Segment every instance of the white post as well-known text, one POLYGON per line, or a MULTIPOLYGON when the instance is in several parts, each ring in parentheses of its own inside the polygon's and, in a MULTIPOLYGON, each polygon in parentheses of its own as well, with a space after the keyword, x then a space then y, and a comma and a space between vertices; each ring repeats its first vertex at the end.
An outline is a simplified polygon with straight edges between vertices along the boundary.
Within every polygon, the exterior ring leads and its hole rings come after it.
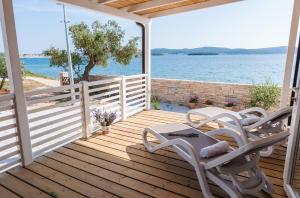
POLYGON ((6 64, 8 68, 10 79, 9 79, 14 92, 15 97, 14 104, 15 102, 15 107, 16 123, 17 127, 21 153, 22 157, 22 162, 23 166, 29 165, 33 160, 32 152, 30 135, 25 97, 24 90, 23 91, 22 73, 20 65, 19 55, 15 25, 13 7, 12 0, 0 0, 0 15, 2 27, 3 40, 5 49, 6 59, 6 64))
POLYGON ((86 81, 82 81, 82 98, 83 120, 83 138, 87 139, 91 135, 90 132, 89 128, 90 118, 89 99, 89 95, 88 82, 86 81))
POLYGON ((120 89, 120 93, 121 93, 120 95, 121 99, 120 97, 121 103, 121 119, 122 121, 126 121, 127 118, 126 113, 126 77, 124 76, 122 76, 121 84, 120 89))
POLYGON ((290 92, 291 75, 293 66, 295 49, 297 40, 298 26, 299 22, 300 10, 300 1, 296 0, 294 1, 294 5, 293 12, 292 16, 290 32, 288 48, 287 56, 286 60, 284 77, 281 95, 280 106, 282 108, 287 106, 290 92))
POLYGON ((146 110, 150 110, 151 108, 151 19, 148 23, 144 24, 145 26, 145 64, 145 73, 147 74, 146 81, 146 110))

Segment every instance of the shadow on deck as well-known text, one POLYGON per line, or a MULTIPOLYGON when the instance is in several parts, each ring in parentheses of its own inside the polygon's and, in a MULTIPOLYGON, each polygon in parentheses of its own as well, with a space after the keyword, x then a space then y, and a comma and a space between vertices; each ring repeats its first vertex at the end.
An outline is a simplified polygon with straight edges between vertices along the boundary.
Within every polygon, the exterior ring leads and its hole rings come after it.
MULTIPOLYGON (((194 171, 192 167, 184 161, 175 153, 170 148, 161 150, 154 154, 148 153, 143 146, 141 136, 144 128, 153 125, 176 122, 184 123, 185 119, 184 114, 161 111, 145 111, 131 117, 125 122, 119 122, 113 125, 110 134, 106 135, 95 135, 87 140, 79 140, 64 146, 36 159, 34 163, 25 168, 18 167, 0 175, 0 197, 69 197, 127 197, 131 198, 152 197, 172 198, 181 197, 203 197, 194 171)), ((275 190, 273 197, 286 197, 283 188, 283 169, 285 157, 285 147, 278 147, 271 157, 261 159, 261 168, 274 184, 275 190)), ((211 188, 216 197, 224 197, 225 193, 215 185, 211 185, 211 188)), ((268 197, 264 194, 260 194, 259 197, 268 197)), ((230 141, 227 137, 219 137, 230 141)), ((210 129, 206 127, 202 131, 210 129)), ((152 140, 155 145, 155 139, 152 140)))

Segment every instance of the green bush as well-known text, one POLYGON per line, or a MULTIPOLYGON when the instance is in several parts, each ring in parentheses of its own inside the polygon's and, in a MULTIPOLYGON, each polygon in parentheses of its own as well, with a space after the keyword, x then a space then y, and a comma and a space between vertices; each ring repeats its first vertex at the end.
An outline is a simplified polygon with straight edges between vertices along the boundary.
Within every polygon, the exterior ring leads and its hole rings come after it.
POLYGON ((269 109, 274 106, 277 105, 278 101, 278 97, 280 96, 280 88, 270 80, 266 80, 265 82, 261 84, 255 85, 249 89, 248 94, 250 98, 250 102, 249 100, 248 105, 250 107, 260 107, 265 109, 269 109))
POLYGON ((154 110, 160 110, 160 103, 157 97, 156 96, 152 96, 152 102, 154 110))

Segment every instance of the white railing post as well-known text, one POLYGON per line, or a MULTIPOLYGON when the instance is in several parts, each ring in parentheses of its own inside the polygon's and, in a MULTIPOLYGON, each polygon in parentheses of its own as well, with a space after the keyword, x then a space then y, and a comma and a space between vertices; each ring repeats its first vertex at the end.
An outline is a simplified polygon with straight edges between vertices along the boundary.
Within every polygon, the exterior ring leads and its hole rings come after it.
POLYGON ((149 21, 149 22, 145 24, 145 56, 145 73, 147 74, 146 79, 146 110, 150 110, 151 108, 151 21, 149 21))
POLYGON ((120 93, 121 107, 121 120, 124 121, 127 119, 126 112, 126 77, 124 76, 122 76, 121 84, 120 89, 120 91, 121 95, 120 93))
POLYGON ((89 90, 88 83, 87 81, 83 81, 81 82, 82 86, 82 107, 83 113, 82 111, 83 117, 82 121, 83 125, 83 138, 87 139, 91 135, 89 127, 90 120, 90 116, 89 99, 89 90))
POLYGON ((0 18, 1 20, 3 40, 5 49, 6 58, 6 62, 8 73, 10 86, 10 90, 14 93, 14 105, 16 120, 16 126, 18 131, 18 135, 22 160, 22 165, 26 166, 32 163, 33 160, 31 143, 29 126, 28 119, 26 103, 25 94, 24 94, 22 78, 22 73, 20 65, 19 55, 15 25, 13 7, 12 0, 0 0, 0 18))

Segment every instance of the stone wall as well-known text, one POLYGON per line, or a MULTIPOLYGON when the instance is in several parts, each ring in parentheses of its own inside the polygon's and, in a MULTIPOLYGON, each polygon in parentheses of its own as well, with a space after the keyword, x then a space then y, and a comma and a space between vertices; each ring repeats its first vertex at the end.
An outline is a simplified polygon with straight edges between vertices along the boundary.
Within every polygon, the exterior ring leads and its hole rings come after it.
POLYGON ((180 80, 164 79, 152 78, 152 95, 157 96, 159 100, 165 102, 176 103, 186 105, 191 96, 196 96, 200 97, 201 101, 209 100, 213 101, 215 106, 224 106, 225 101, 228 96, 236 98, 239 103, 238 107, 242 108, 247 100, 247 93, 250 86, 252 85, 242 84, 219 83, 185 80, 180 80))

